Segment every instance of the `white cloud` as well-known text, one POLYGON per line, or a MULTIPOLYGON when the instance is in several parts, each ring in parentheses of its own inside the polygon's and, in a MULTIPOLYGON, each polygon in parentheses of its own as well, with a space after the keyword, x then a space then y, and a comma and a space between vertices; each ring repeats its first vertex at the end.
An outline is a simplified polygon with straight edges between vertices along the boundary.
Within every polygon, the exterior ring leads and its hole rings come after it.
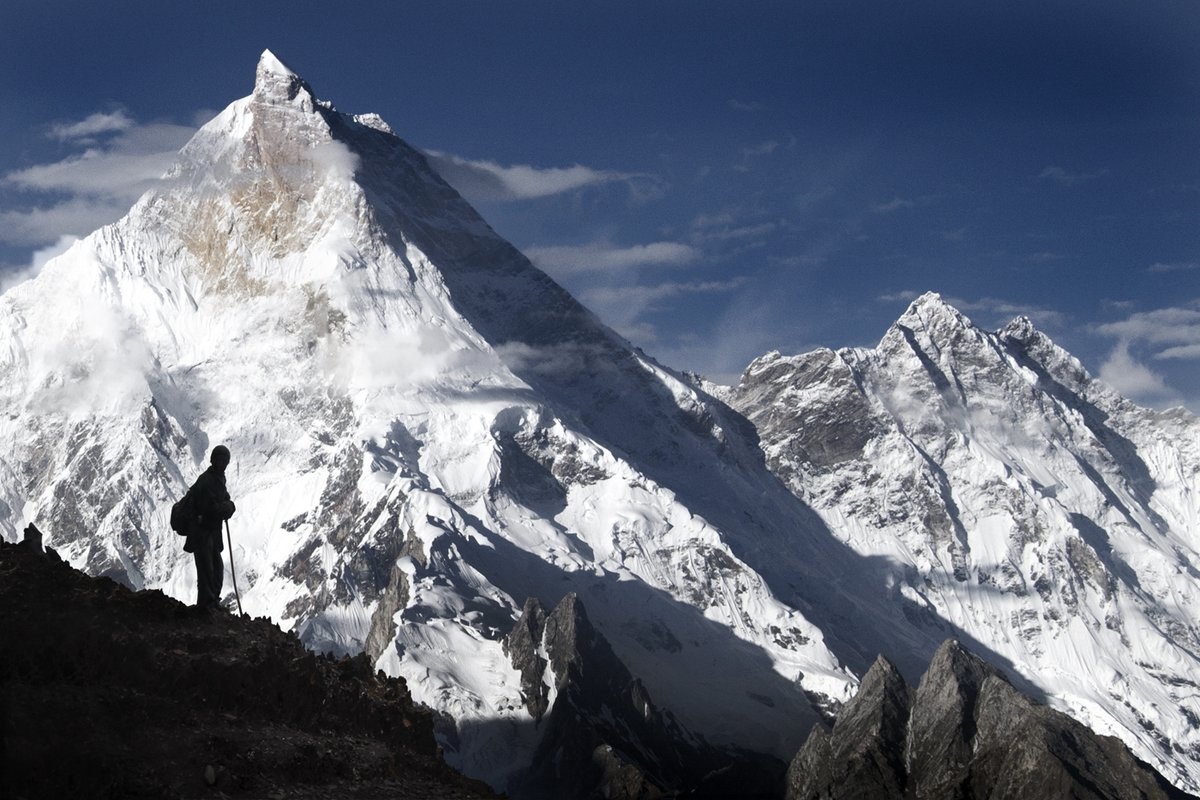
POLYGON ((892 292, 879 295, 876 299, 880 302, 891 303, 899 302, 910 303, 923 293, 911 290, 901 290, 903 291, 892 292))
POLYGON ((1051 180, 1061 185, 1070 187, 1102 177, 1108 174, 1108 169, 1104 169, 1090 173, 1084 172, 1072 173, 1059 166, 1048 166, 1037 176, 1039 180, 1051 180))
POLYGON ((1200 270, 1200 262, 1174 262, 1170 263, 1156 262, 1147 268, 1147 272, 1160 273, 1178 272, 1200 270))
POLYGON ((724 226, 710 226, 706 228, 696 228, 692 238, 698 241, 706 241, 715 240, 719 241, 762 237, 773 232, 780 227, 778 223, 769 221, 761 223, 737 226, 730 225, 724 226))
POLYGON ((1178 400, 1176 394, 1167 386, 1162 377, 1138 361, 1130 354, 1128 341, 1121 340, 1100 368, 1099 378, 1123 396, 1143 404, 1150 405, 1178 400))
POLYGON ((674 242, 664 241, 626 247, 614 247, 606 243, 597 242, 578 246, 536 246, 525 248, 524 253, 539 267, 552 274, 559 275, 604 271, 622 271, 644 266, 678 266, 693 262, 700 257, 700 251, 690 245, 674 242))
POLYGON ((913 208, 915 205, 914 201, 896 196, 891 200, 881 203, 874 204, 871 208, 872 212, 883 214, 891 213, 900 210, 913 208))
POLYGON ((3 182, 25 189, 47 192, 60 192, 95 197, 110 197, 133 201, 165 172, 172 162, 175 152, 142 153, 95 149, 90 149, 83 153, 51 164, 39 165, 7 174, 3 182))
POLYGON ((1069 321, 1068 315, 1063 312, 1048 308, 1025 303, 1018 303, 994 297, 983 297, 976 300, 967 300, 962 298, 946 297, 945 301, 960 311, 972 313, 978 312, 988 316, 987 324, 999 326, 1018 316, 1027 316, 1038 326, 1065 327, 1069 321))
POLYGON ((743 276, 725 281, 668 282, 650 286, 600 287, 584 291, 584 299, 590 304, 645 309, 663 300, 681 295, 694 294, 725 293, 734 290, 745 284, 746 280, 743 276))
POLYGON ((53 258, 66 252, 79 238, 72 235, 65 235, 60 237, 58 241, 51 245, 34 251, 32 255, 30 264, 22 269, 0 274, 0 293, 6 292, 10 288, 29 279, 36 277, 46 263, 53 258))
POLYGON ((1200 358, 1200 342, 1190 344, 1169 347, 1156 354, 1154 358, 1161 359, 1187 359, 1200 358))
POLYGON ((0 240, 19 245, 42 245, 56 241, 63 235, 81 236, 120 217, 136 199, 159 180, 171 164, 178 150, 195 131, 191 127, 160 123, 140 125, 121 111, 110 114, 94 114, 81 122, 57 126, 50 131, 51 137, 88 146, 84 150, 52 163, 42 164, 11 172, 0 178, 0 185, 43 197, 29 207, 0 211, 0 240), (92 142, 85 137, 101 132, 115 133, 102 144, 92 142))
POLYGON ((1155 358, 1174 358, 1195 357, 1200 343, 1200 309, 1194 305, 1190 307, 1171 307, 1135 313, 1123 320, 1098 326, 1097 330, 1100 334, 1116 337, 1125 342, 1140 342, 1168 347, 1157 354, 1155 358))
POLYGON ((86 138, 105 133, 109 133, 126 130, 134 125, 134 120, 123 111, 118 110, 110 113, 97 112, 92 114, 80 121, 72 123, 61 123, 53 125, 49 132, 50 137, 62 141, 86 138))
POLYGON ((658 331, 652 320, 644 319, 644 316, 659 309, 664 302, 688 295, 726 293, 734 291, 746 284, 747 278, 739 276, 729 280, 719 281, 667 282, 650 285, 634 285, 595 287, 581 291, 581 300, 621 334, 640 345, 647 345, 658 341, 658 331))
POLYGON ((779 142, 775 140, 768 140, 756 145, 742 148, 741 153, 741 160, 733 165, 732 169, 739 172, 746 172, 750 171, 751 162, 759 158, 772 154, 779 146, 779 142))
POLYGON ((757 157, 771 154, 779 147, 779 143, 774 140, 769 140, 752 147, 743 148, 742 153, 745 158, 757 157))
POLYGON ((316 145, 308 151, 308 157, 314 164, 332 177, 347 180, 352 180, 360 162, 359 156, 350 150, 348 146, 341 142, 334 140, 316 145))
POLYGON ((75 198, 47 206, 24 211, 0 211, 0 241, 22 246, 38 246, 54 242, 64 235, 83 236, 103 225, 112 222, 128 209, 128 204, 122 205, 114 201, 106 200, 97 201, 75 198))
POLYGON ((755 112, 763 110, 764 106, 761 102, 753 101, 743 102, 735 98, 729 100, 729 106, 735 110, 747 112, 755 112))
POLYGON ((434 169, 459 192, 474 200, 524 200, 551 196, 583 188, 621 182, 627 183, 635 193, 655 192, 653 187, 660 183, 656 178, 646 175, 608 170, 598 170, 583 166, 541 168, 525 165, 504 166, 492 161, 467 159, 432 150, 424 152, 434 169))
POLYGON ((31 350, 28 367, 30 376, 28 404, 39 411, 71 416, 110 412, 129 414, 147 395, 146 373, 153 360, 149 349, 136 329, 121 312, 102 303, 92 303, 62 310, 65 335, 41 348, 31 350))

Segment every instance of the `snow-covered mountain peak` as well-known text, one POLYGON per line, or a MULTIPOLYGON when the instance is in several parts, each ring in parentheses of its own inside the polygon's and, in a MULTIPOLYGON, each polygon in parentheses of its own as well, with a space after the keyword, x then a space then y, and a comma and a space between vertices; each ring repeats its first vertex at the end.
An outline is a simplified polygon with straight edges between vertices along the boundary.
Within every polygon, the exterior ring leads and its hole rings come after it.
POLYGON ((258 62, 257 69, 257 74, 260 76, 268 74, 285 78, 297 78, 298 76, 296 72, 282 62, 270 49, 264 49, 258 62))
POLYGON ((257 65, 253 96, 261 102, 276 103, 289 103, 304 111, 312 111, 314 107, 315 97, 309 85, 298 74, 288 67, 269 50, 264 50, 257 65))
POLYGON ((972 321, 956 308, 945 301, 938 292, 929 291, 915 299, 893 325, 893 329, 900 327, 912 330, 928 330, 931 335, 952 330, 959 330, 972 327, 972 321))
POLYGON ((1019 342, 1028 342, 1039 334, 1031 319, 1026 315, 1020 315, 1012 320, 1003 328, 998 333, 1003 338, 1019 342))

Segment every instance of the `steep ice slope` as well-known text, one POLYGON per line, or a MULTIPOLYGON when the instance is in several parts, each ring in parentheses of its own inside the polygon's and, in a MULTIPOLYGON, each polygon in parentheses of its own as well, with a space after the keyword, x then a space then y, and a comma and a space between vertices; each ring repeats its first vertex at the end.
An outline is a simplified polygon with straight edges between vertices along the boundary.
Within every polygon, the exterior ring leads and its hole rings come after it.
POLYGON ((817 702, 838 701, 855 683, 803 611, 785 602, 744 560, 769 541, 829 538, 817 519, 768 473, 743 421, 628 346, 502 239, 377 117, 340 115, 270 53, 263 53, 252 96, 235 102, 196 134, 162 185, 141 198, 125 218, 85 239, 0 300, 0 388, 7 414, 0 422, 0 522, 11 539, 24 518, 37 519, 56 548, 78 566, 187 599, 193 593, 192 568, 166 523, 167 510, 219 441, 235 453, 228 479, 240 509, 232 525, 244 606, 295 627, 311 646, 340 652, 366 649, 382 668, 409 679, 416 697, 454 718, 461 730, 453 756, 470 772, 503 783, 531 721, 501 643, 529 595, 550 605, 574 591, 624 661, 681 721, 714 741, 791 755, 817 702))
POLYGON ((996 334, 983 331, 932 293, 916 300, 874 349, 823 350, 789 358, 772 353, 753 363, 728 398, 757 425, 771 468, 859 554, 888 563, 885 580, 916 628, 940 628, 982 643, 1053 703, 1102 734, 1117 735, 1174 781, 1195 791, 1200 755, 1200 519, 1200 421, 1181 409, 1160 413, 1136 407, 1089 377, 1080 364, 1021 317, 996 334))

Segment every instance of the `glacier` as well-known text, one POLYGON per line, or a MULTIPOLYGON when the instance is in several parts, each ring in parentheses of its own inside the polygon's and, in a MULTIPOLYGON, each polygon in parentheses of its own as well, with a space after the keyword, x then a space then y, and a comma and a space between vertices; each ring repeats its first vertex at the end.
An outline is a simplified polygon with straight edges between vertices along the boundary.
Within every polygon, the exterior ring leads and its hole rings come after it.
POLYGON ((537 730, 502 642, 531 596, 548 608, 574 593, 618 656, 682 725, 711 742, 791 758, 814 721, 852 696, 860 676, 882 652, 912 680, 951 633, 1047 702, 1100 732, 1116 735, 1181 788, 1200 790, 1200 675, 1194 619, 1200 503, 1200 425, 1188 412, 1141 410, 1106 389, 1024 319, 999 332, 983 332, 932 294, 918 300, 875 348, 764 356, 749 367, 738 387, 716 386, 664 367, 613 332, 500 236, 377 115, 343 115, 268 50, 259 61, 253 90, 199 130, 166 176, 123 219, 88 236, 0 297, 0 530, 9 541, 31 520, 73 565, 190 601, 193 566, 166 522, 169 510, 219 442, 232 449, 233 552, 246 611, 276 620, 316 650, 367 654, 441 716, 448 760, 502 788, 537 746, 537 730))

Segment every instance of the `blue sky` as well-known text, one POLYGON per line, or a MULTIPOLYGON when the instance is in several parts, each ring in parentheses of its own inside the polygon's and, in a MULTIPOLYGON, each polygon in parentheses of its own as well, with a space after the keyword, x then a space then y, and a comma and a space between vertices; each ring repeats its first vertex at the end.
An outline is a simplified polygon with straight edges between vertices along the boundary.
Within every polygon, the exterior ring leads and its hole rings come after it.
POLYGON ((626 336, 665 363, 728 381, 761 352, 874 344, 915 294, 937 290, 978 323, 995 328, 1021 312, 1126 394, 1150 406, 1200 405, 1200 12, 1189 2, 733 2, 483 3, 147 2, 65 3, 5 0, 0 18, 0 266, 10 282, 65 242, 121 215, 198 123, 251 90, 257 55, 268 47, 345 112, 378 111, 406 141, 435 154, 445 173, 497 229, 626 336))

